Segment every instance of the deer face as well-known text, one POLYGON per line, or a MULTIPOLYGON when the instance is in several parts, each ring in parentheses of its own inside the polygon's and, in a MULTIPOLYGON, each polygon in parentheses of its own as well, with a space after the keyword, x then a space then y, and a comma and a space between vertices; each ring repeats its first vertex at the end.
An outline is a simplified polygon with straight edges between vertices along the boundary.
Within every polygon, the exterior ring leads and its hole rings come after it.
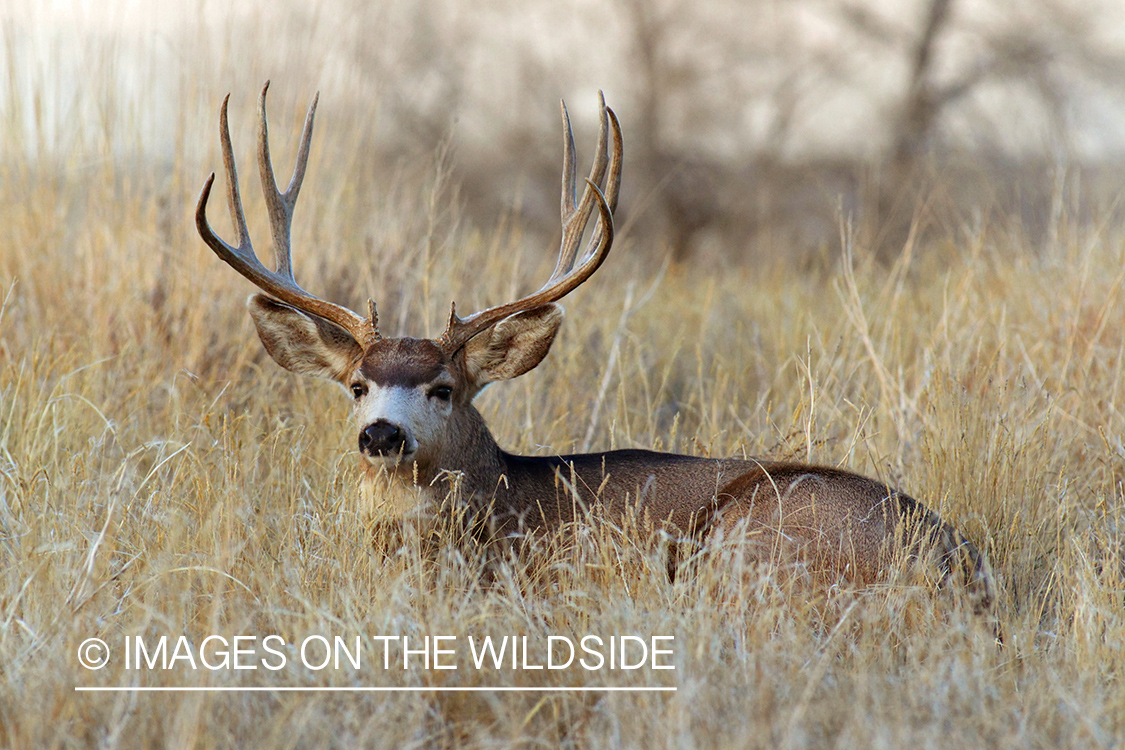
POLYGON ((379 339, 367 349, 360 365, 344 383, 354 397, 359 450, 364 459, 376 466, 396 467, 417 462, 431 464, 443 445, 449 421, 455 407, 455 394, 464 405, 465 381, 452 359, 432 341, 407 338, 379 339))
POLYGON ((266 350, 278 364, 296 373, 333 379, 345 387, 353 398, 360 455, 374 467, 410 473, 416 463, 426 474, 435 469, 458 467, 440 465, 444 456, 456 456, 465 437, 460 434, 459 414, 472 408, 471 401, 488 383, 517 377, 536 367, 546 356, 564 317, 561 307, 553 303, 508 317, 479 333, 452 353, 438 339, 378 338, 364 348, 350 334, 331 322, 259 294, 249 299, 249 309, 266 350))

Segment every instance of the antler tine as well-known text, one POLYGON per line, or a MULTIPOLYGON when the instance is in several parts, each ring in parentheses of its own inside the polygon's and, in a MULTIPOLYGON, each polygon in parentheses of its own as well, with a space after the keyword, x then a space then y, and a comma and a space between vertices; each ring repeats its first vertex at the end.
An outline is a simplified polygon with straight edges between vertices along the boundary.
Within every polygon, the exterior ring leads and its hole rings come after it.
MULTIPOLYGON (((250 245, 249 234, 242 206, 232 145, 229 132, 228 117, 228 105, 230 96, 229 92, 223 99, 220 114, 220 134, 221 146, 225 170, 227 175, 228 199, 228 206, 236 231, 239 248, 250 245)), ((251 255, 257 260, 256 256, 251 255)))
POLYGON ((576 209, 576 186, 577 174, 576 149, 569 114, 564 100, 560 100, 560 108, 564 132, 564 146, 562 180, 561 212, 564 224, 568 216, 576 209))
POLYGON ((441 338, 441 346, 452 355, 475 336, 505 318, 558 301, 582 284, 598 269, 609 253, 614 237, 613 214, 619 192, 623 149, 619 122, 602 98, 602 119, 598 150, 580 202, 574 200, 575 166, 573 139, 566 110, 563 105, 564 135, 563 214, 564 230, 559 260, 550 278, 537 292, 513 302, 483 310, 463 319, 458 317, 453 306, 447 327, 441 338), (595 204, 600 211, 597 223, 581 262, 575 268, 577 248, 595 204), (607 131, 612 131, 613 156, 607 160, 607 131), (598 184, 606 174, 608 164, 607 191, 604 195, 598 184))
POLYGON ((220 114, 220 138, 227 177, 229 208, 238 239, 238 247, 233 247, 217 236, 207 220, 206 209, 215 177, 214 172, 209 176, 199 196, 196 212, 196 226, 202 238, 217 256, 266 293, 297 309, 329 321, 343 328, 361 343, 366 343, 379 336, 372 322, 346 308, 313 296, 296 284, 291 268, 289 235, 293 207, 304 175, 316 102, 315 98, 306 120, 293 179, 284 195, 277 191, 269 158, 264 105, 268 81, 259 99, 259 159, 273 234, 278 269, 270 272, 261 262, 252 246, 242 205, 227 116, 229 94, 224 99, 220 114))
MULTIPOLYGON (((584 189, 581 201, 576 201, 576 154, 569 116, 564 101, 561 105, 564 133, 564 160, 561 217, 563 230, 563 237, 557 263, 551 279, 561 278, 573 268, 582 236, 594 206, 595 201, 588 186, 584 189)), ((603 93, 599 91, 600 119, 597 147, 588 180, 600 186, 607 166, 607 110, 603 93)))
MULTIPOLYGON (((569 242, 570 246, 564 248, 567 256, 565 267, 560 253, 560 262, 551 280, 571 272, 576 260, 576 251, 587 223, 594 201, 605 202, 611 215, 616 209, 620 188, 623 146, 619 121, 611 108, 603 107, 602 131, 604 135, 607 119, 611 127, 613 148, 608 167, 609 174, 604 195, 597 186, 606 170, 604 147, 600 164, 596 163, 583 196, 583 201, 573 220, 574 233, 568 238, 569 226, 564 233, 564 247, 569 242), (584 208, 589 197, 590 208, 584 208), (597 181, 593 179, 594 170, 597 174, 597 181)), ((599 215, 583 256, 583 266, 599 253, 608 253, 608 246, 603 245, 602 236, 607 230, 612 235, 614 228, 605 224, 604 215, 599 215)), ((590 273, 605 259, 603 255, 590 273)))
POLYGON ((260 93, 258 107, 259 121, 258 144, 259 169, 271 225, 277 273, 292 279, 291 256, 291 224, 296 201, 305 175, 309 153, 313 125, 319 94, 315 95, 307 111, 293 174, 284 194, 278 190, 270 155, 266 109, 266 96, 269 86, 268 80, 260 93))
POLYGON ((605 197, 611 213, 615 212, 617 207, 620 189, 623 164, 623 143, 620 123, 614 111, 606 106, 606 111, 611 124, 613 147, 605 193, 605 197))

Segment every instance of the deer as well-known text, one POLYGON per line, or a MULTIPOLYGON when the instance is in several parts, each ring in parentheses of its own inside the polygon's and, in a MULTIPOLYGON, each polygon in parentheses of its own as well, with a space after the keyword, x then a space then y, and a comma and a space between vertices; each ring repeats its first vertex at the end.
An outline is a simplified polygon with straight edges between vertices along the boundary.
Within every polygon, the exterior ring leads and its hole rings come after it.
POLYGON ((594 511, 611 520, 633 514, 650 530, 702 545, 738 535, 749 562, 805 564, 863 586, 877 582, 896 557, 928 548, 943 583, 956 574, 973 595, 977 612, 989 608, 994 587, 983 556, 972 542, 920 502, 880 481, 837 468, 782 461, 694 456, 634 449, 567 455, 517 455, 500 448, 472 401, 486 385, 519 377, 543 362, 565 317, 559 301, 590 279, 610 254, 622 174, 623 144, 619 119, 600 94, 600 128, 594 158, 579 198, 575 142, 566 105, 562 102, 563 148, 561 216, 562 234, 555 270, 537 292, 461 317, 454 302, 444 331, 436 339, 382 336, 375 301, 369 300, 366 316, 306 292, 295 281, 291 259, 291 228, 294 208, 306 172, 318 93, 307 110, 290 185, 278 190, 270 155, 266 108, 267 81, 259 96, 257 157, 273 241, 275 271, 267 270, 253 249, 243 208, 228 124, 229 93, 221 103, 219 128, 231 217, 238 245, 228 244, 213 231, 206 213, 216 173, 207 178, 198 199, 194 221, 204 242, 223 261, 259 288, 246 302, 263 347, 279 366, 297 374, 338 382, 353 398, 358 451, 366 487, 382 486, 382 515, 391 522, 441 504, 453 489, 473 534, 491 543, 562 528, 594 511), (595 224, 584 247, 582 241, 596 209, 595 224))

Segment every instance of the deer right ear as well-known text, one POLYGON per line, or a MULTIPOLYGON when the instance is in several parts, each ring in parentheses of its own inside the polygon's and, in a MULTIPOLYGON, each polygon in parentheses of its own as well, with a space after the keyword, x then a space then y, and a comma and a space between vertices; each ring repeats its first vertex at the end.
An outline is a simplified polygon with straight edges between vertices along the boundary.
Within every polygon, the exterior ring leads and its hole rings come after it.
POLYGON ((323 318, 305 313, 262 294, 254 294, 248 300, 247 305, 265 349, 280 366, 295 373, 325 378, 342 382, 362 356, 362 348, 352 335, 339 326, 323 318))
POLYGON ((543 360, 555 338, 564 317, 562 307, 556 304, 548 304, 506 318, 469 341, 463 351, 470 378, 479 387, 498 381, 515 378, 531 370, 543 360))

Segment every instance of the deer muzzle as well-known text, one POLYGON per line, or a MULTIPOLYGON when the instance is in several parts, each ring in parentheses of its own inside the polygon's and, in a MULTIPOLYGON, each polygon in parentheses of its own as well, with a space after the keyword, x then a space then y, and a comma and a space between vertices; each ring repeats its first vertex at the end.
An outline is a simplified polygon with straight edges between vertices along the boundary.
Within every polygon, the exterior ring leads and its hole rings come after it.
POLYGON ((403 427, 385 419, 378 419, 361 430, 358 440, 359 451, 366 456, 401 460, 410 457, 416 449, 416 444, 403 427))

